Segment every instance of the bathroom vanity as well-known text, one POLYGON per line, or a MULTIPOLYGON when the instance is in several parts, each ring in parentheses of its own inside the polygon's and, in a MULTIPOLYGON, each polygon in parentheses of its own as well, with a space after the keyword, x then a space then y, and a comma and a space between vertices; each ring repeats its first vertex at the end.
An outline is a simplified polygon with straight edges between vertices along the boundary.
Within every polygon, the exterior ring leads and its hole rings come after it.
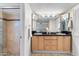
POLYGON ((44 51, 42 52, 47 51, 56 52, 59 53, 57 52, 62 53, 70 53, 71 51, 71 35, 51 35, 53 34, 49 35, 50 34, 46 35, 33 35, 32 38, 32 52, 35 51, 44 51))
POLYGON ((50 18, 51 17, 45 18, 47 17, 43 18, 39 18, 36 20, 37 19, 33 19, 32 28, 32 32, 33 30, 32 35, 32 52, 40 52, 38 53, 43 52, 47 52, 50 53, 48 52, 52 53, 54 52, 54 53, 58 52, 56 53, 70 53, 72 50, 71 51, 72 47, 72 42, 71 44, 72 40, 72 37, 71 39, 72 35, 71 32, 72 34, 72 25, 69 23, 71 23, 70 18, 70 14, 68 13, 64 15, 60 15, 62 16, 56 19, 50 18))

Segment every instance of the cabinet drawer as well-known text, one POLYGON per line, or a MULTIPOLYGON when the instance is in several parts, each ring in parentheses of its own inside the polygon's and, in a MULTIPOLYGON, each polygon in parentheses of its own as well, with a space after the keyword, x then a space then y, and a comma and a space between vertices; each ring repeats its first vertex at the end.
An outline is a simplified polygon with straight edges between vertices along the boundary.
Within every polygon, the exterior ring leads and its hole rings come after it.
POLYGON ((45 45, 45 50, 52 50, 50 51, 54 50, 57 50, 57 46, 53 46, 45 45))
POLYGON ((56 39, 56 36, 46 36, 43 38, 48 39, 56 39))
POLYGON ((57 45, 57 40, 45 40, 45 45, 57 45))
POLYGON ((64 39, 71 39, 71 37, 69 36, 65 36, 64 39))

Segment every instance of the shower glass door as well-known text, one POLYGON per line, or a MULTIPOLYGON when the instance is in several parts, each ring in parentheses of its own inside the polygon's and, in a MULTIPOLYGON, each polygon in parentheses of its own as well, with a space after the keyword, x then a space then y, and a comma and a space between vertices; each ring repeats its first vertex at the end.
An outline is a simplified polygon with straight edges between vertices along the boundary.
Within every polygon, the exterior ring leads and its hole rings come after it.
POLYGON ((4 35, 5 33, 4 37, 5 36, 4 40, 3 44, 4 42, 4 49, 3 49, 5 54, 9 56, 20 56, 20 47, 21 33, 22 33, 21 30, 22 28, 20 18, 20 8, 5 8, 1 11, 3 11, 3 18, 5 22, 4 25, 4 30, 5 28, 4 32, 5 30, 4 35))
POLYGON ((0 9, 0 56, 3 55, 3 44, 4 46, 3 41, 4 41, 3 36, 3 24, 2 13, 2 9, 0 9))

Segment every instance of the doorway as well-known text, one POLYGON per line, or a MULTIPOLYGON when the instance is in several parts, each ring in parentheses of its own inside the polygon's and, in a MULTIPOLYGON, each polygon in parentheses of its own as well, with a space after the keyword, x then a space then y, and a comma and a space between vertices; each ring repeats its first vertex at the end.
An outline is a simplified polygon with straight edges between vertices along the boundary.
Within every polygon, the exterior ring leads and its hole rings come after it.
MULTIPOLYGON (((0 42, 0 52, 1 50, 0 55, 5 56, 20 56, 22 52, 21 51, 21 43, 23 35, 23 25, 22 14, 21 16, 22 12, 22 11, 20 7, 20 3, 19 5, 18 3, 19 7, 10 7, 4 8, 0 8, 0 13, 1 11, 0 16, 0 21, 1 19, 0 24, 0 30, 1 28, 0 33, 0 39, 1 37, 0 42)), ((16 5, 15 3, 14 5, 16 5)))

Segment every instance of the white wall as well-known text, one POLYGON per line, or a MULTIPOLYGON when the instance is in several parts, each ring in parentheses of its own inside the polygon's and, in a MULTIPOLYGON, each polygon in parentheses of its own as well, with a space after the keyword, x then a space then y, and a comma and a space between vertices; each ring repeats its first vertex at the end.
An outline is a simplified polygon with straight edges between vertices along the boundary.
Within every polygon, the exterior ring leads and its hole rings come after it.
POLYGON ((36 20, 31 20, 33 21, 32 24, 33 22, 32 29, 34 31, 36 31, 36 20))
POLYGON ((13 9, 14 8, 10 9, 12 8, 6 8, 4 9, 3 10, 3 15, 4 13, 3 17, 5 17, 7 19, 19 19, 20 17, 20 9, 19 8, 13 9))
POLYGON ((21 35, 22 37, 20 41, 20 55, 23 56, 24 56, 24 39, 25 41, 24 36, 24 28, 25 22, 24 24, 25 20, 25 17, 24 19, 25 16, 24 17, 25 14, 24 8, 24 4, 20 4, 20 20, 22 25, 20 26, 22 27, 21 31, 21 35))
POLYGON ((72 36, 72 40, 73 38, 72 43, 72 51, 73 55, 79 56, 79 45, 78 47, 79 43, 79 5, 78 5, 74 8, 73 21, 73 29, 72 32, 73 30, 72 36))
POLYGON ((20 3, 0 3, 0 8, 19 8, 20 7, 20 3))
POLYGON ((32 12, 30 7, 29 4, 26 3, 25 6, 25 34, 24 47, 24 55, 28 56, 29 54, 30 56, 31 50, 31 16, 32 12), (30 32, 29 30, 30 28, 30 32))
POLYGON ((57 32, 58 30, 57 26, 58 28, 58 21, 53 19, 54 20, 50 20, 49 23, 49 32, 57 32))

